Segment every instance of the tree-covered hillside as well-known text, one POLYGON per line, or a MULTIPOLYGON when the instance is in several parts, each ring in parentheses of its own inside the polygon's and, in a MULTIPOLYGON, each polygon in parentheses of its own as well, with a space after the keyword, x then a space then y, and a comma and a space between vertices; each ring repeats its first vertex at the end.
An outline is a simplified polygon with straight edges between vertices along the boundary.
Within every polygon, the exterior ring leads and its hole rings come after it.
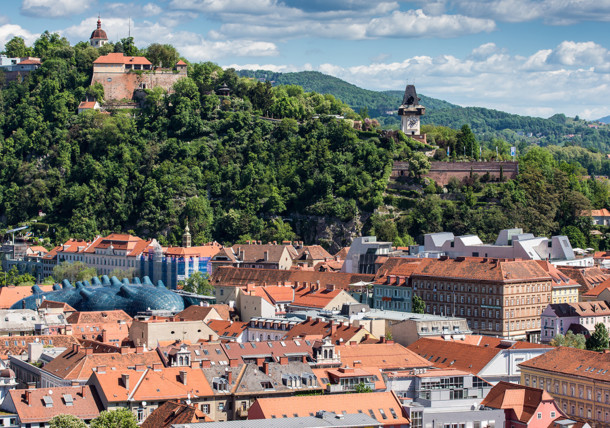
MULTIPOLYGON (((141 109, 77 113, 78 104, 88 96, 103 102, 103 87, 90 85, 93 61, 101 54, 113 51, 144 55, 156 63, 169 67, 180 57, 171 46, 152 45, 140 51, 127 39, 99 50, 81 42, 74 46, 56 34, 45 33, 31 48, 18 40, 11 41, 9 55, 23 52, 41 57, 43 66, 20 81, 10 83, 0 90, 0 229, 29 223, 36 235, 48 238, 51 245, 71 237, 89 239, 98 234, 129 231, 146 238, 157 238, 163 244, 178 244, 187 219, 196 245, 213 239, 227 244, 252 239, 267 241, 301 238, 309 243, 326 242, 331 250, 350 243, 350 238, 360 234, 377 234, 380 239, 405 244, 421 238, 423 233, 445 230, 491 237, 501 228, 516 226, 537 234, 567 233, 579 245, 606 247, 604 234, 600 240, 589 235, 590 223, 578 215, 585 209, 609 207, 610 189, 607 183, 581 175, 610 173, 610 159, 580 147, 521 148, 521 174, 516 180, 490 183, 489 177, 473 177, 441 187, 425 177, 431 161, 423 152, 431 152, 433 147, 409 139, 401 132, 386 132, 374 121, 361 116, 332 95, 308 92, 295 85, 277 86, 238 76, 236 72, 208 62, 188 64, 188 77, 178 81, 169 95, 159 88, 147 89, 141 109), (409 162, 412 176, 389 181, 393 161, 409 162), (227 98, 214 95, 225 83, 232 93, 227 98), (363 130, 354 129, 353 120, 362 120, 363 130)), ((430 142, 439 147, 434 157, 444 161, 449 147, 452 162, 473 158, 507 159, 510 145, 506 140, 474 138, 465 116, 459 131, 447 127, 424 125, 430 142)))
MULTIPOLYGON (((421 99, 421 104, 426 107, 426 115, 422 117, 422 123, 448 127, 458 130, 466 122, 478 137, 485 140, 499 138, 514 144, 561 145, 576 145, 610 153, 610 126, 606 125, 600 128, 591 127, 591 123, 559 114, 547 119, 517 115, 480 107, 461 107, 444 101, 418 94, 421 99)), ((365 90, 335 77, 311 71, 288 73, 280 73, 261 70, 255 71, 243 70, 238 72, 240 75, 272 81, 274 85, 294 84, 303 86, 306 90, 335 96, 357 111, 365 108, 369 116, 378 120, 382 125, 398 129, 400 121, 395 112, 402 101, 403 91, 388 91, 380 92, 365 90), (387 113, 394 110, 394 114, 387 113)))

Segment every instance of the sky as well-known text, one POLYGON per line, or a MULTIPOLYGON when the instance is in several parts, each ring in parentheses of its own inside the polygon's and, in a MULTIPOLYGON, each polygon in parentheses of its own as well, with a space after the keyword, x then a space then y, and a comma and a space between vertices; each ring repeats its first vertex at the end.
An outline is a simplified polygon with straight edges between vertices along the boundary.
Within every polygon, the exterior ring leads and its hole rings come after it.
POLYGON ((406 83, 415 84, 419 93, 463 106, 480 106, 523 115, 549 117, 557 113, 593 120, 610 114, 610 0, 435 0, 397 1, 376 0, 135 0, 124 2, 105 0, 0 0, 0 50, 14 36, 22 36, 29 45, 44 31, 58 32, 73 43, 89 39, 99 15, 111 42, 131 34, 142 49, 152 43, 170 43, 190 62, 212 61, 222 66, 240 69, 263 69, 283 72, 313 70, 336 76, 360 87, 373 90, 404 90, 406 83))

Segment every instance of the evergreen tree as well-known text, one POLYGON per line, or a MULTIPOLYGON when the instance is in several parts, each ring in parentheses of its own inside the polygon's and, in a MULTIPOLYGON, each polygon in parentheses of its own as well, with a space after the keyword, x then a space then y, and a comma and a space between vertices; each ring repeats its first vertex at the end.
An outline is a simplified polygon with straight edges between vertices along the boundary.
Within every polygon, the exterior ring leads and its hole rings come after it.
POLYGON ((607 329, 603 323, 598 323, 595 325, 595 329, 591 336, 586 340, 586 347, 588 350, 599 351, 606 350, 609 346, 609 334, 607 329))

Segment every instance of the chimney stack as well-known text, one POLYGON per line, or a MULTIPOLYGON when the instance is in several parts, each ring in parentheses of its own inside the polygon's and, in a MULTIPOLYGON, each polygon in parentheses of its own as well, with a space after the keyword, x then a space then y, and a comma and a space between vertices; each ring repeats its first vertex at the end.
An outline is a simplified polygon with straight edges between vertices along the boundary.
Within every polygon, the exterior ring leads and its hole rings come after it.
POLYGON ((268 261, 269 259, 269 251, 264 251, 264 261, 268 261))
POLYGON ((232 371, 228 368, 226 368, 225 371, 226 378, 229 385, 231 384, 232 380, 232 371))
POLYGON ((263 372, 267 375, 269 375, 269 365, 270 363, 266 361, 263 364, 263 372))
POLYGON ((210 368, 211 366, 211 361, 209 360, 202 360, 201 363, 201 368, 210 368))
POLYGON ((122 374, 121 377, 123 385, 128 391, 129 389, 129 374, 122 374))
POLYGON ((93 353, 93 349, 92 347, 88 347, 86 348, 85 349, 85 355, 92 355, 93 353))
POLYGON ((84 399, 86 397, 86 393, 87 387, 86 385, 82 385, 81 390, 81 395, 84 399))
POLYGON ((25 403, 29 406, 31 405, 30 400, 31 402, 31 390, 27 389, 29 390, 25 390, 25 403))
POLYGON ((179 373, 180 381, 183 385, 187 385, 187 372, 185 371, 180 371, 179 373))

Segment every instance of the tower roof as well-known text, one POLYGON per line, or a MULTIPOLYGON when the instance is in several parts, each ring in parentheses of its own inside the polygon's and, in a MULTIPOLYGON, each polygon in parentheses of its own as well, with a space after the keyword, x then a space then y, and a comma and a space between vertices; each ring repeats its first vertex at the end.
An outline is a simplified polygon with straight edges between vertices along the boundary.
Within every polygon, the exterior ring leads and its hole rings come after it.
POLYGON ((92 33, 90 39, 95 39, 108 40, 107 34, 106 33, 101 27, 101 20, 99 16, 98 17, 97 24, 97 28, 92 33))
POLYGON ((403 100, 402 104, 406 106, 412 106, 419 105, 420 98, 417 95, 417 93, 414 85, 407 85, 404 93, 403 100))

